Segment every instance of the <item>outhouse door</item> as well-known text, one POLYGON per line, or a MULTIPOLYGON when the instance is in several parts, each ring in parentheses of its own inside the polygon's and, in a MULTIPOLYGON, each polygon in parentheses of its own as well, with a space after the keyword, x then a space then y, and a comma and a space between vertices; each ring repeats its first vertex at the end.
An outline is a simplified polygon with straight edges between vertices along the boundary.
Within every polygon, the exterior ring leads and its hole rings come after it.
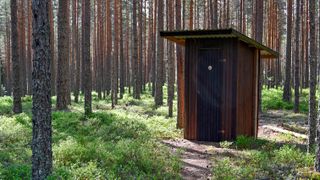
POLYGON ((216 48, 210 48, 208 49, 199 49, 197 64, 197 125, 198 139, 201 141, 220 141, 221 137, 220 126, 221 128, 221 112, 223 80, 224 62, 222 49, 216 48))

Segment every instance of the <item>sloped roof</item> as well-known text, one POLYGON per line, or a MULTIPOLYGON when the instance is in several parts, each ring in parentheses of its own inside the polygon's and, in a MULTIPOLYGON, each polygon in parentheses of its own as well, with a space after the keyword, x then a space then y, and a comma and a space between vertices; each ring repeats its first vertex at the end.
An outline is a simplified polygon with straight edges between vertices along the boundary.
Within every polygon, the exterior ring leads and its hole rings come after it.
POLYGON ((262 59, 263 58, 277 58, 279 55, 279 53, 249 37, 233 29, 218 29, 214 30, 193 30, 171 31, 162 31, 160 32, 160 36, 181 45, 185 45, 185 40, 188 39, 192 39, 211 38, 237 38, 250 46, 254 47, 260 50, 262 59))

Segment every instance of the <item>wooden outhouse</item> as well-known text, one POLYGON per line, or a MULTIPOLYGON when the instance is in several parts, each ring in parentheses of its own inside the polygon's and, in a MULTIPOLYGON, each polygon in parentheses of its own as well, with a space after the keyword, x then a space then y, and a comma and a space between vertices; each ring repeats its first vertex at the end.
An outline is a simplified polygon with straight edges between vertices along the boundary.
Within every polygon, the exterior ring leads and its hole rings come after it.
POLYGON ((184 135, 186 139, 202 141, 212 141, 217 142, 227 140, 234 140, 237 136, 242 135, 256 137, 258 125, 258 82, 260 71, 260 66, 261 58, 278 58, 278 53, 233 29, 221 29, 217 30, 204 30, 184 31, 160 32, 160 36, 181 45, 185 46, 184 74, 177 77, 183 77, 184 87, 182 90, 185 95, 184 104, 184 135))

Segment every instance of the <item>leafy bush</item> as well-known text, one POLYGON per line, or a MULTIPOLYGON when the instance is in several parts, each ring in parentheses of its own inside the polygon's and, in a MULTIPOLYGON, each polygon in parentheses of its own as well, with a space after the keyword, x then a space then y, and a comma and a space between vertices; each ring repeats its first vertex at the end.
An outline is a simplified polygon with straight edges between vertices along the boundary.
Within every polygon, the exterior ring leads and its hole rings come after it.
POLYGON ((252 137, 242 136, 238 136, 235 143, 237 148, 240 149, 251 149, 263 147, 267 142, 267 141, 261 139, 257 139, 252 137))
POLYGON ((294 146, 290 146, 286 145, 279 149, 274 151, 274 159, 277 163, 282 164, 288 165, 296 167, 309 167, 313 165, 314 161, 314 156, 302 152, 294 146))

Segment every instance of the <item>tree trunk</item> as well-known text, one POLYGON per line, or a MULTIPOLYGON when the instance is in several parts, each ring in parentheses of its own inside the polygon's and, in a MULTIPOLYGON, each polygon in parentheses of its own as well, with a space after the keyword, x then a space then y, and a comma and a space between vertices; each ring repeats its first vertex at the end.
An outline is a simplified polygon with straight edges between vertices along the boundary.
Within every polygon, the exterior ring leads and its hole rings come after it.
MULTIPOLYGON (((173 117, 173 104, 175 88, 174 89, 175 81, 175 58, 173 52, 174 54, 174 44, 171 42, 169 42, 168 47, 169 45, 168 60, 168 105, 169 117, 173 117)), ((173 5, 172 1, 169 1, 167 7, 168 5, 168 11, 169 23, 168 21, 169 26, 169 30, 173 30, 174 28, 174 19, 170 17, 174 17, 174 14, 173 5)))
MULTIPOLYGON (((309 124, 308 143, 308 150, 310 153, 313 149, 315 144, 316 133, 320 134, 320 132, 317 132, 316 126, 317 125, 316 120, 317 122, 316 92, 317 76, 317 46, 315 40, 316 40, 316 36, 315 19, 316 15, 315 6, 316 6, 315 1, 310 1, 309 3, 310 33, 310 37, 309 41, 310 45, 310 57, 309 61, 310 65, 310 78, 309 85, 310 89, 309 102, 309 115, 308 120, 309 124)), ((316 166, 316 170, 320 169, 320 165, 318 163, 316 166)), ((319 157, 319 150, 317 153, 317 157, 319 157)))
POLYGON ((125 75, 126 71, 125 67, 124 52, 123 34, 123 24, 122 7, 122 1, 119 1, 119 20, 120 42, 120 98, 122 99, 125 92, 124 85, 125 87, 125 75))
POLYGON ((75 80, 74 95, 74 99, 75 103, 77 103, 79 102, 79 98, 80 80, 80 64, 81 58, 80 60, 79 42, 79 32, 78 19, 79 15, 78 6, 78 0, 73 0, 73 4, 74 8, 73 7, 74 19, 73 25, 74 27, 73 26, 74 35, 73 33, 74 38, 73 43, 74 41, 74 47, 75 71, 75 80))
POLYGON ((132 71, 133 77, 133 97, 136 99, 140 99, 140 95, 139 78, 139 74, 138 67, 139 69, 138 58, 138 49, 137 26, 137 15, 136 10, 137 12, 137 6, 136 8, 137 1, 135 0, 133 0, 133 17, 132 15, 133 21, 132 20, 133 36, 133 55, 132 59, 133 63, 132 71))
MULTIPOLYGON (((264 6, 263 1, 259 0, 256 0, 255 16, 255 38, 258 42, 262 43, 263 37, 263 20, 264 6)), ((259 106, 258 104, 259 110, 259 112, 262 112, 262 107, 261 102, 262 98, 263 80, 263 63, 261 58, 260 60, 260 66, 259 83, 259 91, 258 98, 259 106)))
POLYGON ((292 0, 288 0, 287 8, 288 12, 287 21, 287 36, 286 55, 285 80, 283 96, 283 100, 287 102, 290 102, 291 100, 291 47, 292 21, 292 0))
POLYGON ((32 179, 37 180, 46 179, 50 174, 52 170, 52 138, 51 115, 51 97, 50 60, 51 56, 50 43, 50 26, 48 13, 50 0, 33 0, 32 8, 33 10, 33 50, 34 50, 32 79, 33 85, 33 94, 32 121, 33 127, 32 150, 32 179))
MULTIPOLYGON (((158 32, 157 39, 157 51, 156 70, 156 78, 155 97, 155 104, 156 106, 160 106, 163 105, 163 89, 164 75, 163 73, 164 59, 163 57, 164 43, 158 32)), ((163 14, 163 10, 164 2, 160 0, 159 2, 158 0, 158 31, 164 30, 163 29, 164 25, 163 14)))
POLYGON ((300 29, 300 0, 296 0, 296 17, 295 36, 296 41, 295 62, 295 79, 294 83, 295 83, 294 87, 295 91, 294 110, 295 114, 299 112, 299 102, 300 96, 299 92, 300 84, 300 58, 299 52, 300 50, 300 29))
POLYGON ((70 98, 69 89, 70 84, 69 77, 69 41, 70 37, 69 17, 70 19, 69 12, 70 9, 69 4, 70 6, 69 0, 59 0, 58 24, 58 62, 57 85, 57 98, 56 109, 59 110, 66 110, 68 109, 69 99, 70 98))
POLYGON ((82 2, 83 14, 82 13, 83 19, 83 23, 82 30, 83 28, 82 39, 82 58, 83 64, 82 62, 83 67, 82 69, 84 74, 83 77, 84 94, 85 98, 84 108, 85 112, 85 116, 91 115, 92 111, 92 94, 91 96, 92 88, 92 81, 91 64, 90 43, 90 39, 91 35, 90 31, 90 27, 91 9, 90 11, 91 5, 90 0, 83 0, 82 2))
POLYGON ((13 79, 13 112, 17 114, 22 112, 21 95, 20 73, 20 53, 18 47, 18 29, 17 22, 18 24, 17 13, 17 0, 11 0, 11 28, 12 34, 11 32, 12 38, 12 65, 12 69, 13 79))

